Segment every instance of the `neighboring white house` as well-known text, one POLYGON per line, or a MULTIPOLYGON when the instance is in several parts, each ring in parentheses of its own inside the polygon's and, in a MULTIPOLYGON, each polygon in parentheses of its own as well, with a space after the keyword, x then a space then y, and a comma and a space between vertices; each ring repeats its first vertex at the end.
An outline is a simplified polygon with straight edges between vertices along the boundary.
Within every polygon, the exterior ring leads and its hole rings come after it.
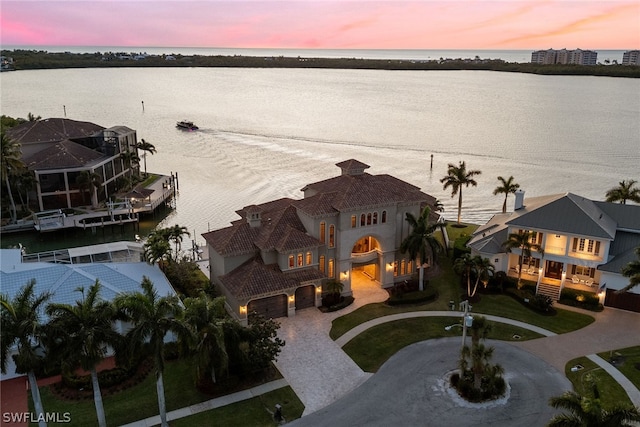
POLYGON ((523 278, 537 282, 537 292, 548 294, 557 300, 563 288, 567 287, 598 293, 605 304, 633 310, 640 311, 640 287, 626 293, 615 293, 629 283, 629 279, 621 275, 621 269, 631 261, 637 258, 634 252, 635 248, 640 246, 640 205, 617 204, 591 200, 571 193, 553 195, 524 199, 524 192, 518 191, 513 212, 498 214, 476 230, 468 244, 474 255, 480 255, 493 261, 496 271, 505 271, 511 276, 517 276, 521 250, 517 249, 508 254, 502 246, 509 234, 524 231, 534 231, 533 240, 544 249, 544 256, 534 250, 530 259, 524 259, 523 278))
MULTIPOLYGON (((336 280, 344 284, 343 295, 353 295, 352 279, 355 274, 372 280, 384 288, 393 286, 395 281, 408 278, 417 270, 416 262, 398 251, 401 243, 410 232, 406 219, 407 212, 418 216, 424 206, 434 204, 435 198, 420 191, 418 187, 388 175, 372 175, 364 171, 370 166, 352 159, 336 164, 342 170, 339 176, 307 185, 303 188, 304 198, 297 200, 285 198, 257 205, 247 206, 237 212, 241 218, 228 227, 203 234, 208 246, 211 279, 226 297, 228 311, 242 322, 247 322, 247 313, 256 312, 272 318, 294 315, 296 309, 319 306, 321 302, 322 286, 327 280, 336 280)), ((437 214, 431 214, 434 222, 439 218, 437 214)))
MULTIPOLYGON (((49 291, 52 295, 50 303, 74 304, 82 295, 75 290, 80 287, 87 289, 98 280, 102 286, 100 295, 102 299, 113 300, 117 294, 141 291, 141 282, 145 276, 151 280, 159 296, 176 295, 175 291, 157 265, 150 265, 144 262, 130 262, 130 259, 140 258, 139 251, 142 244, 130 242, 120 244, 97 245, 89 247, 69 249, 64 256, 65 251, 54 251, 59 257, 53 262, 23 262, 21 249, 0 249, 0 292, 12 299, 22 287, 34 278, 36 282, 34 290, 36 295, 49 291), (86 262, 100 258, 103 262, 86 262), (126 262, 114 262, 120 260, 126 262)), ((11 353, 8 359, 6 374, 0 374, 0 381, 22 376, 16 373, 11 353)), ((53 260, 54 252, 42 253, 42 259, 53 260)), ((125 332, 122 322, 117 322, 116 329, 121 332, 125 332)), ((43 312, 41 320, 46 321, 46 316, 43 312)))

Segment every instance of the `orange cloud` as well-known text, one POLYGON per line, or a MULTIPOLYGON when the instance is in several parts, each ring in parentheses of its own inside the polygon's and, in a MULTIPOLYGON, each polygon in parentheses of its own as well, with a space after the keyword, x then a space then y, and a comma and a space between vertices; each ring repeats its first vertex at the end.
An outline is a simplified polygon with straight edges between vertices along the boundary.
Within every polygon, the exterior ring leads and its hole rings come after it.
POLYGON ((527 35, 505 39, 500 43, 508 44, 524 42, 533 42, 542 39, 547 39, 560 36, 574 35, 578 33, 587 31, 601 23, 605 23, 610 24, 620 17, 624 17, 627 14, 632 13, 636 16, 640 16, 640 3, 634 4, 626 4, 618 6, 599 14, 582 18, 548 31, 533 35, 527 35))

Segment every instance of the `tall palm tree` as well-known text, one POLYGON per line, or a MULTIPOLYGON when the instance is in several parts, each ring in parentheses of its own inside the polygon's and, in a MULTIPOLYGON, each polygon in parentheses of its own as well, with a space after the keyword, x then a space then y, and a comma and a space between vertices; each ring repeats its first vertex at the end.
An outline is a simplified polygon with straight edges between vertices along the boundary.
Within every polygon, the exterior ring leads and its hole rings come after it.
POLYGON ((411 232, 402 242, 400 248, 401 252, 408 253, 410 257, 419 263, 419 289, 421 292, 424 288, 424 264, 428 258, 428 253, 432 254, 433 259, 435 263, 438 253, 442 252, 442 247, 439 241, 435 238, 433 234, 436 229, 436 224, 429 224, 430 207, 426 206, 417 218, 409 212, 406 213, 406 220, 409 224, 411 228, 411 232))
POLYGON ((140 159, 139 155, 134 151, 124 151, 119 154, 124 164, 124 169, 129 169, 129 174, 131 178, 135 171, 134 165, 139 165, 140 159))
POLYGON ((188 337, 190 332, 185 322, 181 321, 182 307, 179 299, 176 295, 160 297, 148 277, 144 277, 141 284, 142 292, 121 295, 116 298, 115 303, 119 310, 133 326, 126 336, 129 347, 134 353, 139 351, 143 345, 148 344, 155 366, 157 395, 162 427, 168 427, 163 379, 164 363, 164 340, 169 331, 180 337, 188 337))
POLYGON ((146 155, 148 153, 152 155, 156 153, 157 151, 154 145, 145 141, 144 139, 141 139, 141 141, 137 143, 137 149, 146 152, 143 154, 144 162, 144 170, 145 176, 147 176, 147 172, 146 155))
POLYGON ((473 258, 470 254, 466 253, 455 260, 454 265, 454 269, 458 274, 462 274, 466 276, 467 284, 467 296, 472 297, 475 293, 475 291, 472 295, 471 288, 471 274, 473 270, 475 264, 473 258))
POLYGON ((490 259, 481 257, 480 255, 473 257, 473 269, 476 275, 476 280, 472 296, 474 296, 477 290, 477 289, 481 280, 486 288, 487 282, 489 277, 493 275, 495 268, 493 264, 490 259))
POLYGON ((509 253, 514 249, 520 249, 521 253, 519 259, 519 266, 517 287, 521 289, 521 277, 523 268, 524 258, 532 256, 532 251, 537 251, 541 257, 544 256, 544 251, 541 245, 532 242, 534 233, 530 231, 525 231, 518 233, 510 233, 507 240, 502 245, 509 253))
POLYGON ((12 223, 17 222, 17 213, 10 182, 10 178, 16 175, 25 168, 25 166, 21 159, 22 157, 20 144, 13 141, 3 131, 0 133, 1 143, 1 178, 5 183, 10 204, 10 218, 12 223))
POLYGON ((596 383, 591 376, 587 375, 587 386, 590 395, 582 395, 573 391, 568 391, 560 396, 553 397, 549 400, 549 404, 556 409, 563 409, 569 411, 569 414, 565 413, 554 416, 549 422, 548 427, 635 427, 640 420, 640 409, 633 406, 629 407, 618 405, 610 409, 605 409, 602 405, 600 398, 600 393, 596 383))
POLYGON ((101 285, 97 279, 94 284, 89 287, 88 291, 81 287, 75 290, 81 292, 82 297, 73 304, 50 304, 46 310, 51 319, 50 324, 51 330, 59 342, 66 367, 72 369, 79 365, 83 370, 90 372, 97 417, 99 426, 106 427, 105 415, 97 372, 97 366, 107 355, 108 346, 118 348, 122 337, 115 331, 113 323, 116 318, 116 311, 113 304, 100 298, 101 285))
POLYGON ((618 202, 618 201, 622 204, 626 204, 626 200, 630 200, 640 204, 640 189, 634 185, 638 182, 632 179, 627 180, 629 181, 624 180, 619 182, 619 186, 611 189, 606 192, 606 201, 609 202, 618 202))
POLYGON ((620 290, 620 292, 624 292, 629 290, 639 285, 640 285, 640 247, 635 248, 635 253, 638 257, 638 260, 630 261, 622 270, 623 276, 630 278, 630 282, 627 286, 620 290))
POLYGON ((144 256, 148 263, 153 264, 158 263, 161 269, 164 269, 164 261, 165 261, 171 258, 171 247, 166 234, 161 230, 154 230, 149 235, 143 246, 144 256))
POLYGON ((172 227, 168 228, 168 236, 169 240, 173 241, 175 246, 175 260, 177 261, 179 256, 179 252, 181 248, 181 244, 183 240, 183 236, 191 237, 187 228, 183 226, 175 225, 172 227))
POLYGON ((482 173, 478 170, 471 170, 467 171, 465 161, 460 161, 458 167, 450 163, 448 166, 447 175, 439 181, 444 184, 443 189, 450 187, 452 191, 451 195, 452 199, 458 193, 458 212, 457 223, 461 224, 462 195, 462 185, 467 187, 470 185, 477 186, 477 182, 472 178, 482 173))
POLYGON ((507 199, 509 194, 514 194, 520 187, 520 185, 514 182, 514 177, 512 176, 506 179, 501 176, 496 177, 502 184, 494 189, 493 194, 496 195, 500 194, 504 194, 505 196, 502 208, 502 213, 506 213, 507 205, 507 199))
POLYGON ((225 297, 211 298, 202 292, 199 297, 192 297, 184 299, 184 320, 192 330, 193 341, 190 346, 195 360, 196 376, 199 382, 210 379, 214 384, 217 380, 217 373, 224 374, 228 368, 229 360, 225 344, 225 331, 224 324, 229 321, 224 307, 225 297))
POLYGON ((11 348, 15 343, 17 347, 17 353, 14 357, 17 373, 26 373, 27 375, 35 410, 38 415, 40 426, 46 426, 43 407, 35 374, 35 369, 41 362, 43 356, 40 342, 44 332, 44 326, 40 318, 45 304, 52 295, 46 292, 36 296, 34 290, 36 280, 31 280, 10 300, 6 294, 0 295, 1 324, 0 334, 1 338, 0 345, 1 371, 6 374, 7 359, 11 348))
POLYGON ((97 173, 93 171, 89 170, 83 170, 77 175, 76 182, 82 194, 84 204, 85 196, 84 198, 85 191, 90 192, 91 196, 91 204, 93 208, 97 207, 97 191, 102 184, 102 177, 97 173))

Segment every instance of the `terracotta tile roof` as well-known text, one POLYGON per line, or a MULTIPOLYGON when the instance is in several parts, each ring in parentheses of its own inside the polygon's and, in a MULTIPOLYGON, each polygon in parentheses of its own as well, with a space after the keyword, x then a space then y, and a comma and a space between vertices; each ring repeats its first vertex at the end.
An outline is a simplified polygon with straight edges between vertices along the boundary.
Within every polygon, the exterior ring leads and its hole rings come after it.
POLYGON ((251 253, 257 249, 267 251, 271 250, 286 251, 316 247, 320 245, 318 240, 306 234, 305 228, 297 215, 291 199, 285 198, 259 205, 250 205, 236 212, 243 216, 253 213, 261 213, 261 223, 259 227, 251 227, 245 218, 233 222, 230 227, 202 234, 206 241, 221 255, 228 256, 251 253))
POLYGON ((13 140, 19 143, 24 144, 32 142, 57 142, 69 139, 77 139, 90 137, 104 129, 104 127, 88 122, 72 120, 63 118, 51 118, 47 119, 24 123, 6 130, 6 134, 13 140))
POLYGON ((77 168, 91 166, 109 157, 99 152, 68 140, 64 140, 55 143, 45 149, 23 159, 26 166, 31 170, 62 169, 77 168))
POLYGON ((257 235, 257 228, 251 228, 247 222, 241 222, 225 228, 209 232, 202 235, 205 239, 214 249, 219 254, 225 256, 232 256, 250 253, 255 251, 256 247, 254 241, 257 235))
POLYGON ((310 267, 308 268, 295 269, 288 271, 282 273, 288 277, 295 280, 298 284, 314 280, 320 280, 328 277, 315 268, 310 267))
POLYGON ((251 259, 229 273, 219 277, 221 284, 233 295, 238 299, 246 299, 260 297, 265 295, 296 288, 299 284, 294 278, 284 274, 276 267, 264 265, 260 260, 255 259, 251 259))
POLYGON ((388 205, 396 203, 434 201, 433 197, 421 192, 418 187, 386 174, 380 175, 371 175, 367 173, 356 175, 343 175, 307 185, 303 190, 310 190, 315 194, 300 201, 296 202, 296 206, 309 215, 316 216, 325 214, 330 211, 329 206, 336 211, 348 211, 357 209, 388 205))

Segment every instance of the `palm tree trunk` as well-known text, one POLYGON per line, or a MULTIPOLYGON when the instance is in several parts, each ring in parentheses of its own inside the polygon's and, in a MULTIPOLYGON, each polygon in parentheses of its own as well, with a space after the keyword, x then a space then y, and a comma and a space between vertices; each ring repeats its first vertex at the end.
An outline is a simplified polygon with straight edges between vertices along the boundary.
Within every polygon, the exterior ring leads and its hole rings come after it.
POLYGON ((460 187, 459 190, 458 208, 458 212, 457 223, 460 224, 461 222, 461 217, 462 199, 462 187, 460 187))
POLYGON ((17 216, 15 203, 11 190, 9 179, 7 173, 7 177, 5 181, 6 183, 7 189, 7 193, 9 197, 11 209, 10 212, 11 218, 11 222, 14 223, 17 221, 17 216))
POLYGON ((97 373, 95 365, 91 370, 91 375, 93 392, 94 396, 94 401, 96 409, 96 414, 98 419, 98 423, 100 427, 106 427, 106 419, 102 399, 98 378, 97 373))
POLYGON ((161 420, 161 427, 168 427, 166 408, 164 389, 163 382, 163 375, 160 370, 157 374, 157 379, 156 383, 158 403, 160 416, 161 420))
POLYGON ((46 427, 47 425, 44 419, 44 412, 35 374, 34 371, 29 371, 28 376, 29 386, 31 390, 32 398, 34 403, 35 411, 39 419, 38 424, 41 427, 46 427))
POLYGON ((502 213, 506 213, 507 203, 507 198, 508 192, 506 196, 505 194, 505 197, 502 209, 502 213))

